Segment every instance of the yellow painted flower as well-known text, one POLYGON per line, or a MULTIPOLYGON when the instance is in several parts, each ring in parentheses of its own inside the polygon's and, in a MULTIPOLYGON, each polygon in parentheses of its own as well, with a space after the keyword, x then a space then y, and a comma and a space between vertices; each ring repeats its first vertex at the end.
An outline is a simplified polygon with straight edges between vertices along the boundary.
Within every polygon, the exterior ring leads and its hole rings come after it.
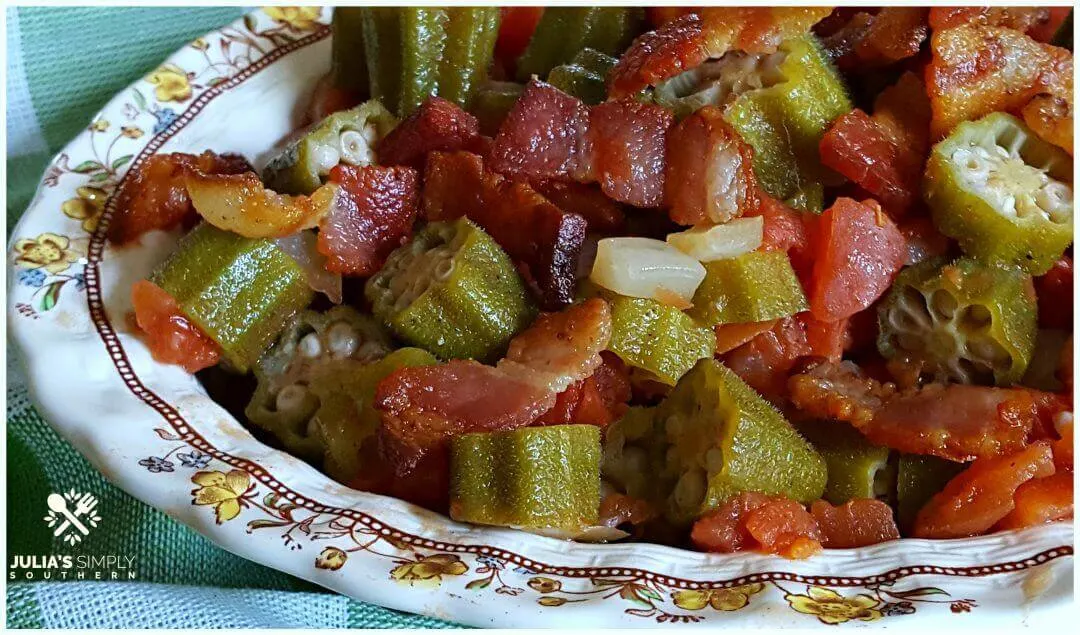
POLYGON ((227 473, 217 471, 204 471, 198 472, 190 479, 200 487, 191 491, 194 497, 193 504, 198 505, 211 505, 215 507, 217 524, 236 518, 241 510, 241 499, 248 491, 250 487, 250 476, 242 470, 233 470, 227 473))
POLYGON ((209 46, 205 39, 200 37, 191 42, 190 46, 198 50, 203 51, 208 50, 209 46))
POLYGON ((882 612, 877 608, 880 602, 869 595, 861 594, 846 598, 832 590, 823 587, 809 586, 807 595, 797 594, 786 594, 785 599, 796 612, 815 616, 823 623, 832 625, 844 623, 850 620, 873 621, 882 618, 882 612))
POLYGON ((561 582, 550 578, 539 576, 531 578, 528 582, 528 586, 536 591, 540 593, 550 593, 559 591, 561 588, 561 582))
POLYGON ((736 611, 748 605, 751 596, 762 591, 765 587, 761 582, 729 588, 696 590, 683 590, 672 593, 672 598, 675 605, 686 610, 697 611, 709 606, 718 611, 736 611))
POLYGON ((427 557, 419 556, 417 561, 405 563, 394 568, 390 573, 392 579, 409 582, 426 581, 438 584, 443 576, 457 576, 462 575, 468 571, 468 567, 460 559, 457 555, 449 554, 437 554, 427 557))
POLYGON ((321 14, 321 7, 274 6, 263 8, 264 13, 276 22, 286 25, 291 29, 298 31, 315 31, 318 27, 317 21, 321 14))
POLYGON ((123 136, 132 139, 137 139, 145 134, 142 129, 136 126, 123 126, 121 131, 123 136))
POLYGON ((156 86, 155 93, 158 100, 165 102, 169 101, 184 102, 192 96, 192 89, 186 72, 174 64, 166 63, 155 70, 146 78, 148 82, 156 86))
POLYGON ((105 191, 95 187, 83 186, 76 189, 78 197, 65 200, 61 205, 61 211, 67 216, 73 219, 82 221, 82 229, 90 234, 95 230, 103 212, 107 196, 105 191))
POLYGON ((103 132, 107 130, 110 124, 107 120, 103 119, 96 119, 91 125, 89 129, 93 131, 99 132, 103 132))
POLYGON ((15 242, 13 247, 16 254, 15 263, 26 269, 43 269, 49 273, 55 274, 65 270, 80 258, 80 254, 72 248, 70 238, 52 233, 43 233, 32 239, 21 239, 15 242))
POLYGON ((315 566, 320 569, 336 571, 342 567, 347 560, 348 554, 339 548, 335 547, 325 547, 316 559, 315 566))

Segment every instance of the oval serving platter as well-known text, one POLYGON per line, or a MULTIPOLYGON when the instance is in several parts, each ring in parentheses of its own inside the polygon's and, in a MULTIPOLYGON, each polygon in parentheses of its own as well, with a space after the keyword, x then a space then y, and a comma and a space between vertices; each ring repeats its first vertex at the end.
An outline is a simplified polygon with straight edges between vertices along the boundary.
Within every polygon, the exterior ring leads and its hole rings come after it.
POLYGON ((183 370, 155 363, 127 324, 130 285, 167 256, 178 236, 153 231, 134 246, 114 250, 103 238, 114 205, 110 197, 130 169, 155 152, 239 151, 256 164, 300 123, 308 95, 330 65, 329 9, 278 7, 260 10, 191 43, 113 99, 51 163, 8 248, 8 325, 26 367, 32 397, 46 419, 116 485, 236 554, 368 602, 470 625, 510 627, 708 625, 799 627, 847 624, 908 626, 945 618, 960 625, 1027 623, 1067 605, 1072 599, 1073 525, 1068 523, 953 541, 903 540, 855 550, 833 550, 800 563, 756 554, 710 555, 651 544, 581 545, 504 529, 466 526, 401 501, 344 488, 301 461, 258 442, 183 370))

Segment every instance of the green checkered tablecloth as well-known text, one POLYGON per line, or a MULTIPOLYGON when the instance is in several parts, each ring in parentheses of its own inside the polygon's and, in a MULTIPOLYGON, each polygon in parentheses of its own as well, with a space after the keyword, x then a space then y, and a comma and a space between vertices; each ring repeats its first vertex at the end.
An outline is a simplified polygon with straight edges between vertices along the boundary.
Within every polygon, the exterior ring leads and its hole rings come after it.
MULTIPOLYGON (((213 546, 209 541, 106 483, 80 455, 50 429, 29 403, 22 374, 9 346, 7 398, 7 544, 9 556, 74 551, 53 539, 43 522, 47 493, 72 489, 99 494, 101 514, 110 517, 109 531, 92 532, 76 549, 79 554, 127 554, 136 556, 138 580, 134 582, 11 582, 7 586, 7 626, 12 627, 446 627, 448 623, 401 613, 353 601, 287 575, 241 559, 213 546)), ((92 115, 114 95, 187 42, 240 16, 241 8, 22 8, 7 8, 7 107, 8 235, 28 203, 50 158, 86 126, 92 115)))

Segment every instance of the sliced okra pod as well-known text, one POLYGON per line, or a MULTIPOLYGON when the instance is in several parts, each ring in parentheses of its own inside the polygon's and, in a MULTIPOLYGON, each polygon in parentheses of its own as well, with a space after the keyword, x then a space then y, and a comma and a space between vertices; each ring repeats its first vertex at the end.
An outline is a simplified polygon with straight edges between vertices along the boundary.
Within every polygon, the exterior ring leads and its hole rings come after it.
POLYGON ((557 66, 550 71, 547 82, 553 86, 581 100, 587 104, 597 104, 603 102, 607 95, 605 82, 606 74, 616 63, 617 59, 593 49, 587 48, 581 50, 570 62, 557 66))
POLYGON ((902 357, 923 365, 922 371, 936 380, 1009 386, 1023 377, 1033 352, 1037 330, 1036 300, 1031 278, 1017 269, 985 264, 965 257, 951 263, 938 258, 904 269, 897 277, 889 294, 879 307, 879 350, 886 359, 902 357))
POLYGON ((751 251, 734 258, 726 258, 705 263, 706 276, 694 295, 693 307, 687 312, 702 324, 710 327, 722 324, 760 322, 790 316, 808 309, 806 298, 785 251, 751 251))
POLYGON ((369 88, 369 79, 364 47, 363 28, 363 7, 335 7, 332 18, 331 67, 331 79, 334 86, 347 90, 352 94, 362 96, 367 95, 369 88))
POLYGON ((245 373, 273 341, 289 318, 310 303, 314 295, 299 264, 270 240, 245 238, 203 223, 182 239, 175 253, 152 274, 151 280, 175 299, 182 312, 221 347, 223 359, 230 368, 245 373))
POLYGON ((589 48, 607 55, 618 55, 627 47, 640 30, 644 17, 644 11, 638 7, 548 7, 544 12, 524 53, 517 63, 518 81, 526 82, 534 75, 544 78, 555 66, 569 62, 583 49, 589 48))
POLYGON ((466 434, 454 438, 451 447, 450 515, 455 520, 481 524, 533 529, 579 530, 597 523, 600 499, 600 429, 590 425, 558 425, 522 428, 510 431, 466 434))
POLYGON ((900 528, 906 531, 910 529, 919 510, 955 476, 964 469, 965 465, 928 455, 900 454, 897 466, 897 485, 896 490, 897 512, 900 528))
POLYGON ((497 134, 502 123, 522 93, 524 86, 516 82, 494 81, 489 80, 481 84, 478 88, 470 106, 470 112, 478 119, 481 133, 492 137, 497 134))
POLYGON ((942 233, 957 240, 965 254, 986 262, 1018 265, 1034 275, 1045 273, 1073 240, 1072 158, 1062 150, 1040 139, 1019 119, 1004 113, 993 113, 977 121, 962 123, 943 141, 934 147, 928 160, 925 176, 925 197, 932 210, 934 222, 942 233))
POLYGON ((872 444, 860 433, 844 421, 815 421, 798 425, 798 429, 821 455, 827 465, 828 477, 823 498, 834 505, 840 505, 854 499, 889 497, 894 487, 895 472, 889 465, 890 452, 889 448, 872 444))
POLYGON ((409 242, 392 253, 381 271, 367 281, 364 293, 372 303, 374 313, 402 340, 430 351, 442 359, 465 358, 492 360, 501 354, 514 334, 526 327, 535 315, 535 309, 513 262, 490 236, 463 216, 456 221, 430 223, 409 242))
POLYGON ((701 358, 712 356, 715 348, 715 336, 712 330, 698 325, 690 316, 674 307, 651 299, 630 297, 613 294, 604 294, 611 308, 612 320, 612 333, 609 349, 630 366, 646 371, 664 384, 673 385, 701 358))

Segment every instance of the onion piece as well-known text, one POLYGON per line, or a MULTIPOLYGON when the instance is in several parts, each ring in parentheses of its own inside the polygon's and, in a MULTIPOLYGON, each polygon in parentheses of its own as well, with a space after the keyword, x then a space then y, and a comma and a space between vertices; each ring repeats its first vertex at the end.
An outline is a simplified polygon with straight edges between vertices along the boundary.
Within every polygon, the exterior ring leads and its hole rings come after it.
POLYGON ((590 276, 591 281, 604 288, 626 296, 652 299, 680 308, 688 308, 697 288, 705 277, 705 269, 700 262, 662 241, 648 238, 634 237, 604 238, 598 242, 596 258, 590 276))
POLYGON ((615 528, 603 525, 596 525, 577 530, 569 530, 552 528, 534 529, 523 529, 529 533, 559 539, 590 543, 602 543, 620 540, 630 536, 628 532, 615 528))
POLYGON ((306 280, 311 288, 326 295, 335 304, 341 304, 343 299, 342 278, 340 274, 330 272, 325 268, 326 257, 317 251, 316 246, 317 238, 314 231, 302 231, 274 240, 276 245, 295 260, 304 271, 306 280))
POLYGON ((755 216, 735 219, 723 224, 708 226, 695 227, 685 231, 667 235, 667 243, 701 262, 706 262, 735 257, 758 249, 763 241, 763 216, 755 216))

